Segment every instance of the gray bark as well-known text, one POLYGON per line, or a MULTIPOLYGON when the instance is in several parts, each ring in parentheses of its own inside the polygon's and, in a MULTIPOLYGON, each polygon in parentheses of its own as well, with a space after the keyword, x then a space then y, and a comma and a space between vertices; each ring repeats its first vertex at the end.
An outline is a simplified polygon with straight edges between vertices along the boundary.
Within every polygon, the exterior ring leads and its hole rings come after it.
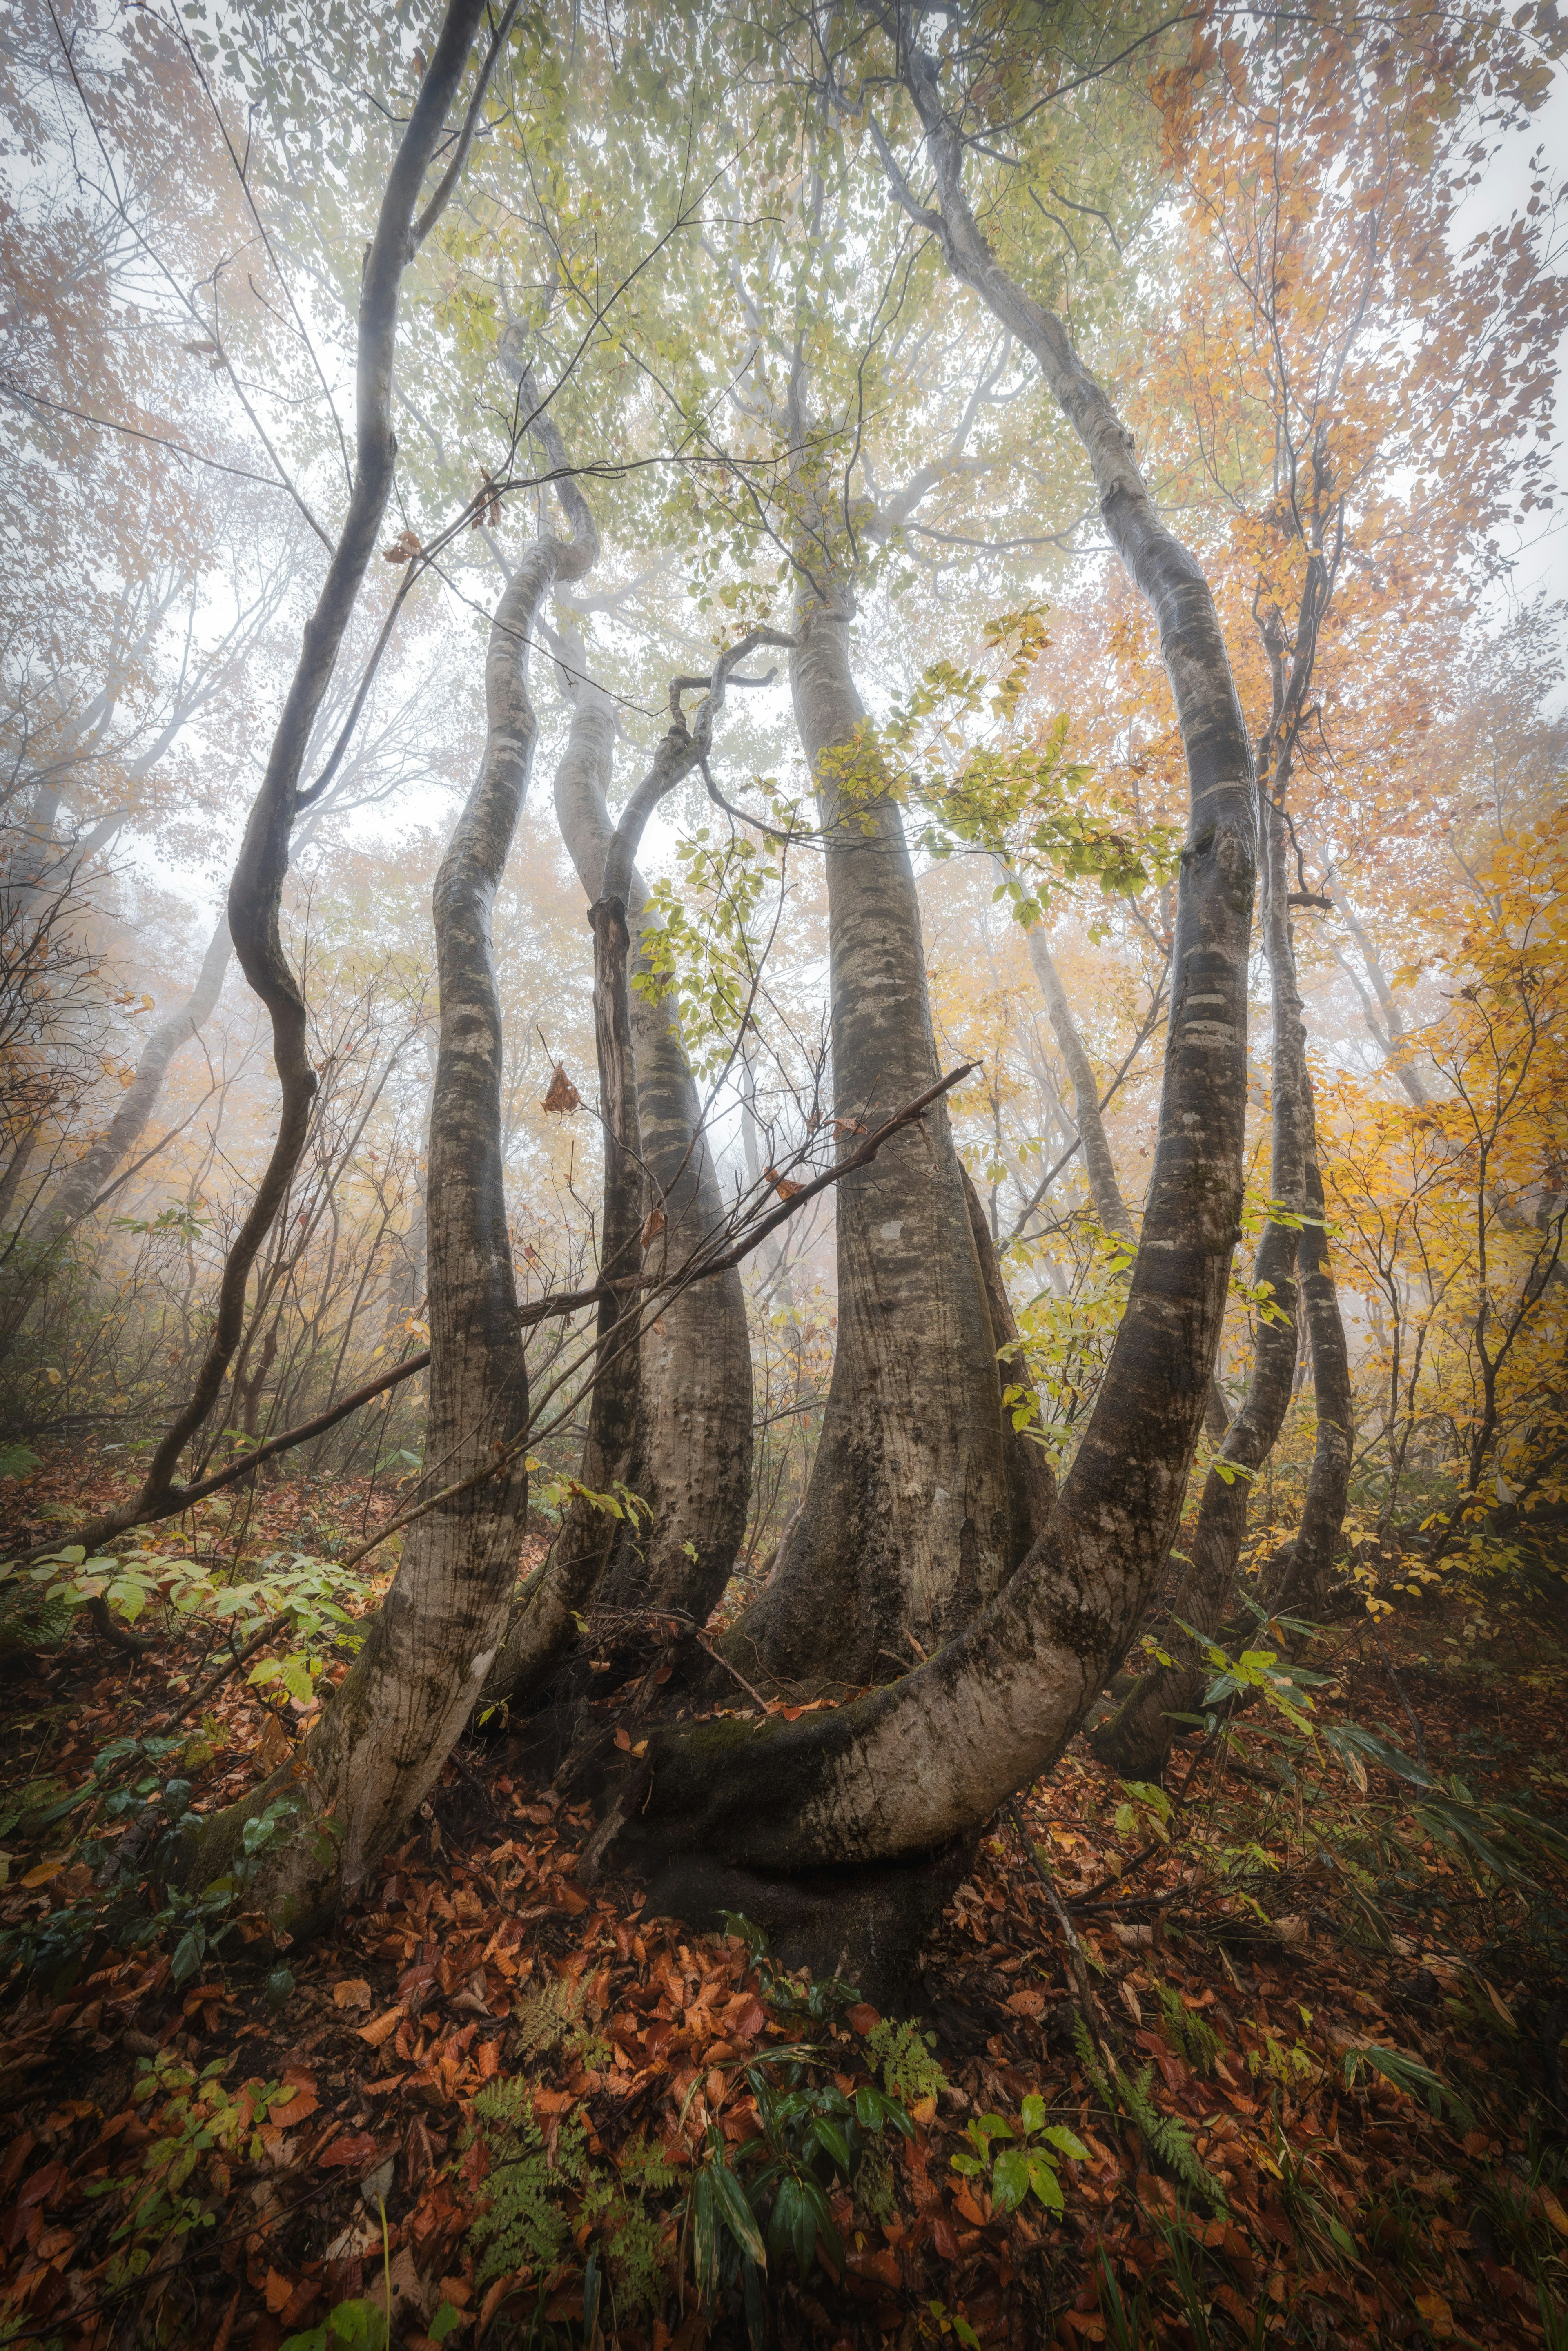
MULTIPOLYGON (((1206 1478, 1187 1568, 1178 1588, 1163 1645, 1174 1662, 1154 1667, 1140 1676, 1115 1717, 1094 1736, 1095 1753, 1125 1777, 1157 1780, 1177 1726, 1171 1717, 1196 1712, 1209 1675, 1201 1653, 1181 1626, 1210 1638, 1222 1627, 1230 1611, 1254 1480, 1276 1443, 1292 1397, 1298 1347, 1296 1270, 1300 1229, 1270 1217, 1260 1241, 1252 1271, 1255 1285, 1269 1284, 1281 1320, 1259 1316, 1249 1391, 1206 1478)), ((1270 1196, 1298 1220, 1306 1215, 1311 1124, 1303 1019, 1291 941, 1283 861, 1283 822, 1263 793, 1260 819, 1270 839, 1264 872, 1263 930, 1272 984, 1273 1032, 1270 1196)))
MULTIPOLYGON (((738 1269, 683 1290, 643 1332, 639 1419, 628 1481, 651 1507, 651 1523, 613 1565, 600 1597, 612 1607, 675 1606, 703 1624, 726 1587, 745 1531, 749 1502, 752 1446, 752 1374, 745 1301, 738 1269)), ((674 1268, 725 1222, 725 1208, 673 998, 656 1002, 633 984, 630 998, 630 1028, 644 1183, 643 1211, 662 1213, 666 1224, 650 1249, 649 1271, 674 1268)), ((554 797, 562 835, 591 904, 599 898, 613 828, 606 800, 615 747, 613 708, 597 686, 579 683, 568 744, 557 773, 554 797)), ((649 968, 642 950, 647 893, 633 864, 627 906, 633 980, 649 968)))
MULTIPOLYGON (((998 1351, 945 1103, 840 1187, 836 1202, 839 1317, 833 1371, 805 1502, 765 1591, 733 1628, 727 1645, 745 1672, 786 1681, 841 1686, 881 1679, 951 1639, 1012 1573, 1018 1505, 1000 1405, 998 1351)), ((866 716, 850 672, 848 597, 802 588, 790 675, 798 728, 818 787, 827 862, 833 1097, 842 1156, 863 1131, 929 1085, 936 1074, 918 903, 899 809, 889 795, 864 787, 858 739, 866 716)))
POLYGON ((495 1463, 494 1473, 445 1498, 410 1527, 395 1579, 350 1674, 295 1761, 235 1813, 220 1817, 204 1844, 217 1848, 286 1784, 302 1804, 303 1822, 267 1855, 257 1899, 295 1934, 318 1928, 351 1896, 431 1787, 474 1709, 505 1635, 528 1483, 517 1439, 528 1420, 528 1383, 505 1200, 499 1122, 504 1038, 492 949, 492 910, 529 778, 538 725, 528 690, 528 652, 540 603, 557 579, 580 577, 598 556, 597 536, 580 494, 561 484, 575 539, 541 538, 517 567, 492 622, 486 671, 487 739, 481 772, 455 830, 435 883, 434 908, 440 995, 440 1039, 431 1116, 427 1280, 432 1339, 425 1482, 440 1492, 495 1463), (336 1825, 325 1838, 314 1831, 328 1813, 336 1825))
POLYGON ((236 957, 269 1018, 281 1102, 273 1151, 224 1265, 212 1336, 187 1397, 160 1441, 137 1495, 82 1530, 82 1541, 93 1551, 161 1510, 172 1492, 179 1457, 215 1405, 244 1333, 249 1279, 303 1154, 318 1081, 308 1056, 306 1004, 281 946, 280 913, 305 758, 382 523, 392 483, 397 444, 391 420, 392 381, 402 277, 454 183, 453 172, 466 149, 466 127, 434 198, 415 219, 421 188, 440 144, 482 12, 479 0, 451 0, 395 154, 362 272, 357 342, 355 474, 345 520, 310 618, 229 886, 228 918, 236 957))
MULTIPOLYGON (((953 1840, 968 1837, 1005 1797, 1049 1766, 1085 1715, 1146 1606, 1179 1518, 1225 1306, 1245 1168, 1247 980, 1256 835, 1252 757, 1211 597, 1198 566, 1159 521, 1110 402, 1081 364, 1060 320, 1040 309, 994 263, 963 195, 961 143, 930 89, 916 87, 943 203, 939 215, 915 205, 889 155, 895 193, 939 238, 948 263, 1032 353, 1087 452, 1112 542, 1155 611, 1183 736, 1190 782, 1190 827, 1181 868, 1159 1142, 1128 1303, 1087 1430, 1045 1533, 1004 1591, 931 1663, 850 1706, 793 1724, 714 1725, 658 1734, 649 1748, 647 1795, 624 1833, 644 1860, 668 1864, 655 1895, 700 1898, 704 1878, 905 1860, 916 1878, 953 1840)), ((753 1915, 765 1915, 769 1876, 752 1879, 753 1915)))
POLYGON ((1096 1217, 1107 1230, 1130 1238, 1134 1228, 1117 1178, 1100 1106, 1098 1083, 1051 955, 1043 927, 1036 924, 1026 934, 1031 966, 1044 999, 1051 1028, 1073 1091, 1075 1120, 1096 1217))
POLYGON ((63 1176, 45 1210, 45 1246, 52 1246, 82 1220, 118 1166, 130 1155, 152 1114, 174 1056, 197 1035, 214 1011, 232 950, 227 915, 221 915, 209 943, 198 977, 185 1002, 153 1030, 141 1053, 132 1081, 108 1128, 63 1176))

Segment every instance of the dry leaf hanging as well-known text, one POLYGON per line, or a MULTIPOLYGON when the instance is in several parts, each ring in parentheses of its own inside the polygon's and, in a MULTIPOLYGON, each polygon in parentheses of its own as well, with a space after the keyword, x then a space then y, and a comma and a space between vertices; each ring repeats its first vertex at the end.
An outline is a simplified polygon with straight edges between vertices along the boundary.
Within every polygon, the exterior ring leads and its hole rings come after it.
POLYGON ((647 1250, 665 1228, 666 1219, 663 1209, 656 1207, 650 1211, 643 1224, 641 1236, 641 1243, 643 1249, 647 1250))
POLYGON ((541 1107, 549 1114, 573 1112, 579 1105, 580 1097, 565 1072, 564 1064, 558 1061, 541 1107))
POLYGON ((405 529, 382 551, 383 559, 393 565, 406 564, 422 552, 422 545, 416 534, 411 529, 405 529))
POLYGON ((801 1184, 783 1176, 770 1165, 765 1171, 765 1176, 781 1198, 786 1201, 798 1196, 805 1188, 801 1184))

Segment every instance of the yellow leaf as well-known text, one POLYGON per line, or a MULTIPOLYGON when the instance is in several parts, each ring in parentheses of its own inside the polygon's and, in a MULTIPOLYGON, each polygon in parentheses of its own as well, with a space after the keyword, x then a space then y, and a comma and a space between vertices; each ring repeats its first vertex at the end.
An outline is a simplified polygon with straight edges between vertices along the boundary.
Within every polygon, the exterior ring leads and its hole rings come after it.
POLYGON ((1438 2293, 1415 2295, 1415 2305, 1435 2339, 1451 2338, 1455 2331, 1450 2305, 1446 2298, 1438 2293))
POLYGON ((1537 2192, 1541 2207, 1551 2225, 1562 2235, 1568 2238, 1568 2213, 1552 2190, 1542 2185, 1537 2192))
POLYGON ((65 1865, 64 1861, 57 1859, 41 1863, 36 1865, 24 1876, 19 1882, 24 1888, 30 1888, 47 1884, 58 1875, 65 1865))

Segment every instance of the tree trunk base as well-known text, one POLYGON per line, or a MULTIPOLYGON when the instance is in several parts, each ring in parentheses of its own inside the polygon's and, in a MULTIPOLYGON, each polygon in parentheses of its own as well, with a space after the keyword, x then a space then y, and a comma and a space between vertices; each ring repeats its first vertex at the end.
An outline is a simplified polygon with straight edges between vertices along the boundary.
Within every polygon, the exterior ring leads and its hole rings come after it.
POLYGON ((906 1863, 815 1870, 783 1876, 736 1868, 701 1855, 681 1855, 656 1869, 645 1881, 649 1915, 676 1917, 700 1930, 723 1932, 726 1913, 740 1914, 768 1932, 772 1957, 788 1969, 808 1969, 818 1982, 838 1974, 880 2011, 904 2013, 921 2007, 919 1950, 973 1861, 974 1841, 967 1838, 906 1863))

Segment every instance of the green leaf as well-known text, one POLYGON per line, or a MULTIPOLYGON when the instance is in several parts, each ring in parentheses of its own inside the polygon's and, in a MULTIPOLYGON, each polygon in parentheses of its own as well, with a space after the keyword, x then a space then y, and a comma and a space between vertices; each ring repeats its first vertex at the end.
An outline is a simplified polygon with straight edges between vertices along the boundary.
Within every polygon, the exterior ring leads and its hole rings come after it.
POLYGON ((728 2168, 721 2156, 716 2156, 707 2170, 712 2182, 716 2211, 743 2252, 749 2254, 760 2268, 767 2269, 767 2253, 763 2237, 741 2182, 728 2168))
POLYGON ((998 2156, 992 2175, 991 2190, 994 2203, 1001 2210, 1010 2212, 1024 2201, 1030 2190, 1033 2168, 1044 2159, 1028 2156, 1020 2147, 1009 2147, 998 2156))
POLYGON ((690 2206, 693 2272, 699 2294, 706 2301, 716 2295, 719 2281, 717 2246, 718 2213, 712 2173, 705 2168, 693 2183, 690 2206))
POLYGON ((189 1928, 180 1940, 171 1961, 171 1975, 176 1983, 182 1982, 197 1971, 205 1954, 207 1939, 204 1928, 198 1925, 189 1928))
POLYGON ((1042 2153, 1033 2153, 1028 2159, 1029 2184, 1039 2201, 1054 2213, 1061 2213, 1064 2208, 1064 2202, 1056 2169, 1042 2153))
POLYGON ((1043 2097, 1032 2093, 1025 2096, 1021 2105, 1020 2117, 1025 2133, 1031 2136, 1043 2129, 1045 2122, 1046 2109, 1043 2097))

